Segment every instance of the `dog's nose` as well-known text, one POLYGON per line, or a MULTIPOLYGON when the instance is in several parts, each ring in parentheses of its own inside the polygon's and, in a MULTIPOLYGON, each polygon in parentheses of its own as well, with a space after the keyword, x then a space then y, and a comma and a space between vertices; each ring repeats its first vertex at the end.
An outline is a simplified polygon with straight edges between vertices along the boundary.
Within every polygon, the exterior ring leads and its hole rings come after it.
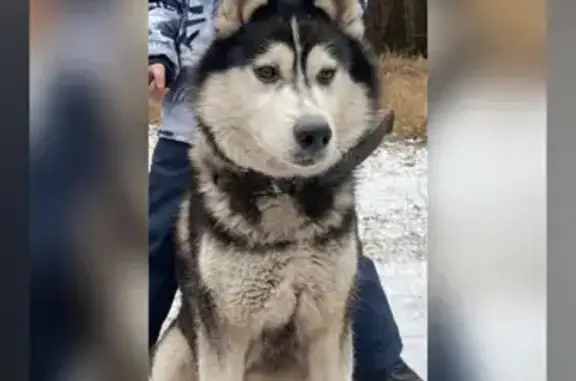
POLYGON ((332 137, 332 131, 329 125, 325 119, 320 117, 309 117, 299 120, 294 129, 294 137, 300 148, 310 153, 313 153, 321 150, 327 147, 332 137))

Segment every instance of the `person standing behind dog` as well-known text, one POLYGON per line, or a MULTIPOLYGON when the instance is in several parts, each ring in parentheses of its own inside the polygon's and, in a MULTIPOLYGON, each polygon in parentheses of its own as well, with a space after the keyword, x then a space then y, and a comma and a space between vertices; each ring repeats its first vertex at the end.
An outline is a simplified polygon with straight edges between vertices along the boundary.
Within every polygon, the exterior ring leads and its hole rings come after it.
MULTIPOLYGON (((184 88, 187 76, 194 74, 194 67, 210 44, 213 37, 214 27, 212 22, 216 14, 218 4, 217 0, 149 0, 149 95, 159 101, 164 98, 158 142, 154 150, 149 178, 149 346, 153 346, 157 340, 162 325, 171 307, 177 288, 175 268, 174 224, 182 198, 192 180, 187 154, 190 142, 195 130, 193 126, 194 112, 185 98, 184 88)), ((417 381, 422 379, 400 359, 402 344, 399 332, 373 262, 363 255, 358 262, 358 300, 353 312, 356 381, 417 381)), ((365 8, 365 3, 360 0, 359 11, 365 8)))

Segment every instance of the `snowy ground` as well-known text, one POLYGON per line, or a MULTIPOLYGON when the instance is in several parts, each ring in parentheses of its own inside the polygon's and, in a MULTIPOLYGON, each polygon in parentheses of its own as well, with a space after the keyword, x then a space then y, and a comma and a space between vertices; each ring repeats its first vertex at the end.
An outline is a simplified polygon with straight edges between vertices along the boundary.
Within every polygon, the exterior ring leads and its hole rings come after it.
MULTIPOLYGON (((422 377, 426 379, 427 365, 427 329, 426 292, 427 276, 426 272, 427 232, 427 151, 425 147, 405 142, 387 142, 364 163, 358 174, 358 212, 361 218, 361 233, 366 255, 375 260, 382 282, 401 332, 404 343, 403 357, 422 377)), ((168 319, 172 319, 177 311, 180 300, 176 300, 168 319)), ((151 127, 150 138, 150 148, 154 146, 156 139, 151 127)))
POLYGON ((425 379, 427 369, 427 265, 427 148, 404 142, 395 142, 385 144, 365 162, 359 172, 358 203, 358 211, 361 218, 361 232, 365 253, 376 261, 383 286, 388 297, 404 342, 404 360, 425 379))

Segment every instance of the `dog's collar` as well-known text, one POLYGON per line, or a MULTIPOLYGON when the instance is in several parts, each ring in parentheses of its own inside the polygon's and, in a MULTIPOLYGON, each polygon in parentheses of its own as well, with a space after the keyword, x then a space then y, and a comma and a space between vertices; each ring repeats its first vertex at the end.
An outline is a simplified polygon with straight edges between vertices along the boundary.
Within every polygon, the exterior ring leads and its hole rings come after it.
POLYGON ((328 172, 322 176, 321 181, 331 185, 335 185, 341 183, 346 178, 376 150, 380 145, 385 136, 390 133, 393 127, 395 116, 394 111, 389 111, 379 125, 372 131, 363 136, 359 141, 341 160, 328 170, 328 172))

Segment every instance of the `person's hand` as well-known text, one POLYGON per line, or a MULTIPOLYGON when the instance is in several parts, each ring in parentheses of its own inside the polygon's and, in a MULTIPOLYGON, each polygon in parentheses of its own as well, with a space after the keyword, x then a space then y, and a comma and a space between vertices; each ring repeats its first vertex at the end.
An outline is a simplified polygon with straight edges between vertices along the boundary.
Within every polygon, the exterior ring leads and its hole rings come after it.
POLYGON ((166 70, 163 64, 159 63, 156 63, 149 66, 148 70, 149 92, 149 96, 157 101, 161 101, 164 96, 168 91, 166 87, 166 70))

